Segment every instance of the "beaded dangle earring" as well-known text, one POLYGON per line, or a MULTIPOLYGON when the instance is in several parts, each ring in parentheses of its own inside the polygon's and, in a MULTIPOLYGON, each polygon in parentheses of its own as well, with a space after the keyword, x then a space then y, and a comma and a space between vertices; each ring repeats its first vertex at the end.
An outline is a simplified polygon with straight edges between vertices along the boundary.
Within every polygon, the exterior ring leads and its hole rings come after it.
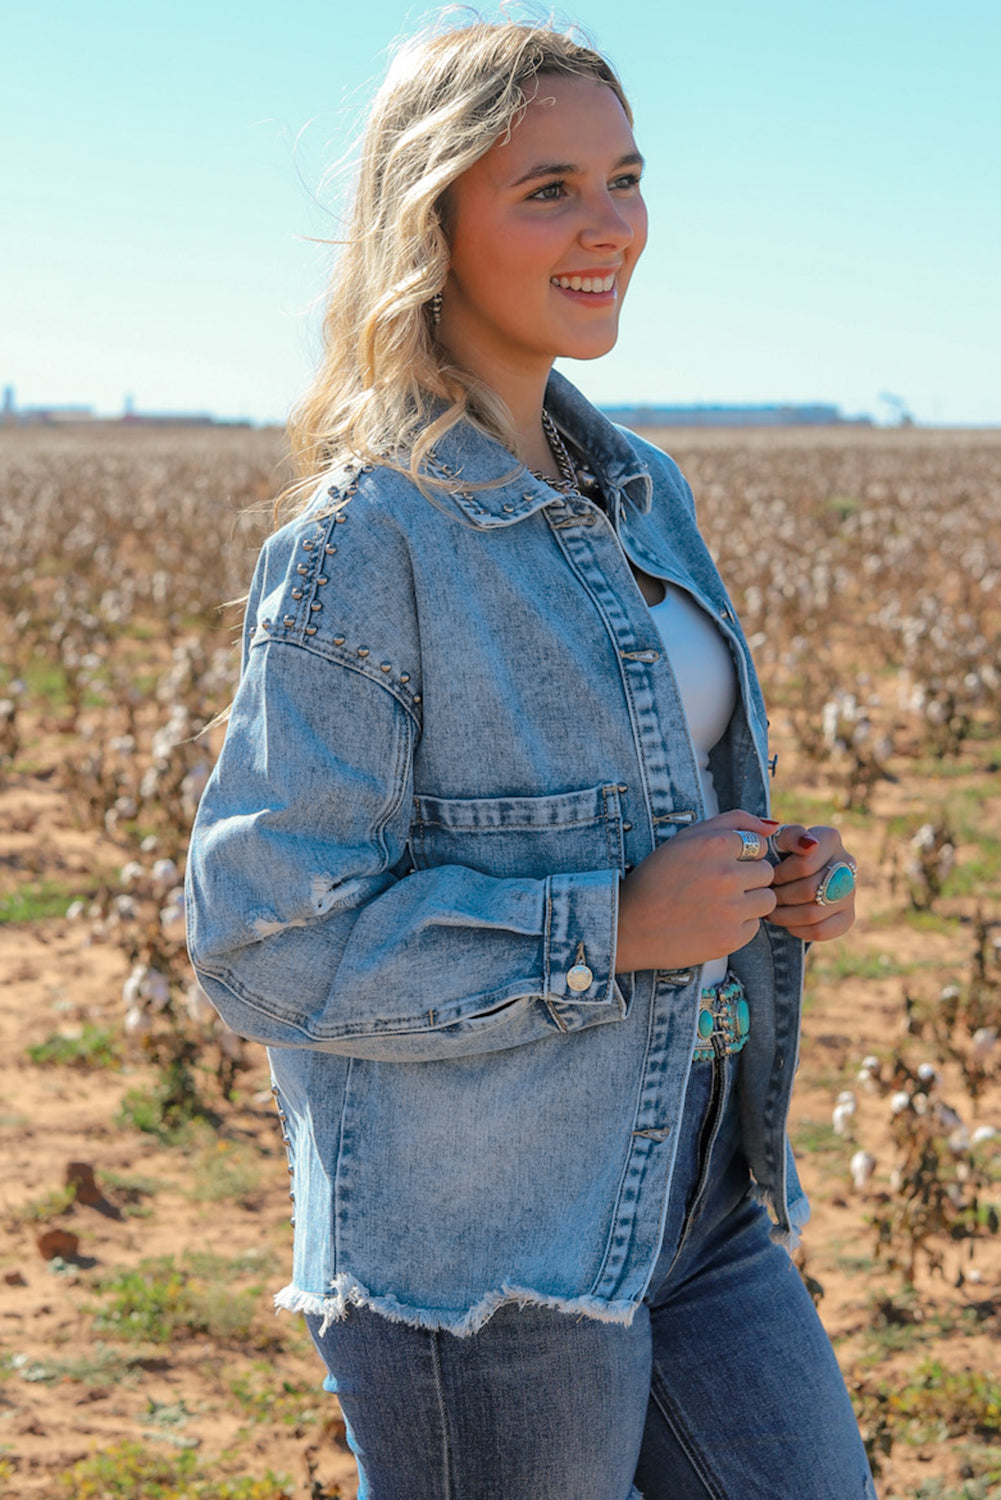
POLYGON ((430 300, 429 305, 431 313, 431 321, 433 326, 437 327, 440 322, 443 300, 443 295, 440 290, 434 294, 430 300))

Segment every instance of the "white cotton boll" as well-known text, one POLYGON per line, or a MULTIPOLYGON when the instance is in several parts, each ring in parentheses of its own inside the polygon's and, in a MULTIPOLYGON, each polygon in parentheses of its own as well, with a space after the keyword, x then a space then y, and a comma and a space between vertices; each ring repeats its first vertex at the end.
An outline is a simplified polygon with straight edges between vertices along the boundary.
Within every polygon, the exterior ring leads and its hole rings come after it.
POLYGON ((199 764, 186 774, 181 783, 180 789, 184 810, 189 817, 193 817, 205 788, 210 772, 208 764, 203 762, 199 764))
POLYGON ((139 1006, 131 1006, 126 1013, 123 1025, 126 1036, 138 1037, 150 1031, 152 1023, 147 1011, 139 1006))
POLYGON ((929 1107, 929 1100, 927 1094, 919 1092, 912 1097, 911 1101, 911 1105, 915 1113, 920 1116, 924 1116, 928 1113, 929 1107))
POLYGON ((155 861, 151 872, 154 885, 158 891, 164 892, 177 885, 179 878, 179 872, 176 863, 171 858, 162 858, 155 861))
POLYGON ((869 1054, 863 1058, 861 1064, 861 1068, 866 1069, 873 1077, 878 1077, 881 1070, 881 1064, 879 1059, 874 1055, 869 1054))
POLYGON ((951 1153, 957 1156, 961 1156, 970 1149, 970 1136, 967 1128, 961 1125, 950 1132, 947 1138, 947 1144, 951 1153))
POLYGON ((123 985, 122 998, 127 1008, 137 1005, 141 998, 142 985, 149 967, 142 963, 138 963, 133 966, 123 985))
POLYGON ((162 972, 150 967, 143 979, 140 990, 141 996, 153 1010, 160 1011, 166 1008, 170 998, 170 988, 168 979, 162 972))
POLYGON ((933 1064, 925 1062, 919 1065, 917 1072, 918 1076, 922 1083, 929 1087, 937 1083, 940 1079, 940 1074, 933 1064))
POLYGON ((849 1164, 849 1169, 855 1189, 862 1190, 871 1177, 876 1165, 875 1159, 868 1151, 860 1150, 854 1153, 849 1164))
POLYGON ((971 1137, 971 1144, 975 1145, 979 1145, 995 1138, 998 1134, 997 1128, 989 1124, 983 1124, 975 1129, 971 1137))
POLYGON ((893 1094, 890 1099, 890 1111, 892 1116, 898 1116, 906 1111, 910 1108, 912 1103, 911 1097, 906 1091, 898 1091, 893 1094))
POLYGON ((130 890, 136 883, 144 878, 146 872, 142 864, 137 861, 128 861, 119 872, 119 882, 124 890, 130 890))
POLYGON ((904 1172, 900 1167, 896 1167, 891 1170, 889 1182, 891 1192, 896 1193, 900 1192, 904 1184, 904 1172))
POLYGON ((71 903, 66 912, 66 918, 71 921, 79 920, 87 911, 87 904, 85 900, 77 899, 71 903))
POLYGON ((951 1003, 959 999, 961 992, 959 987, 953 984, 943 987, 940 992, 939 999, 940 1003, 947 1004, 951 1003))
POLYGON ((115 914, 120 920, 127 921, 134 920, 137 914, 136 903, 130 895, 122 894, 115 897, 112 902, 112 908, 115 914))
POLYGON ((971 1040, 971 1048, 972 1056, 979 1061, 985 1061, 993 1051, 997 1043, 997 1030, 992 1027, 983 1027, 975 1031, 971 1040))
POLYGON ((843 1091, 838 1097, 832 1113, 832 1123, 835 1133, 841 1136, 848 1136, 851 1132, 851 1120, 856 1111, 856 1101, 854 1095, 849 1091, 843 1091))
POLYGON ((141 798, 145 801, 151 801, 156 798, 159 784, 160 771, 157 765, 151 765, 146 769, 140 782, 139 793, 141 798))
POLYGON ((185 915, 183 906, 171 904, 162 908, 159 913, 161 928, 166 936, 179 939, 185 935, 185 915))
POLYGON ((146 855, 155 854, 159 848, 159 840, 155 834, 149 834, 141 841, 140 848, 141 852, 146 855))

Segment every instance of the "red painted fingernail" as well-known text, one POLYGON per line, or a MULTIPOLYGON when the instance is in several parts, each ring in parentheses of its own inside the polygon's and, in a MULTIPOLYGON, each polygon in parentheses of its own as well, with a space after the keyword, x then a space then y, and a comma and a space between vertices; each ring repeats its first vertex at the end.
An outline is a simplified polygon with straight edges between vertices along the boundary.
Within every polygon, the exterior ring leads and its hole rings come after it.
POLYGON ((758 820, 765 824, 776 828, 780 826, 780 820, 769 818, 762 818, 758 820))
POLYGON ((799 836, 798 842, 799 846, 804 849, 811 849, 819 844, 819 840, 813 836, 807 835, 799 836))

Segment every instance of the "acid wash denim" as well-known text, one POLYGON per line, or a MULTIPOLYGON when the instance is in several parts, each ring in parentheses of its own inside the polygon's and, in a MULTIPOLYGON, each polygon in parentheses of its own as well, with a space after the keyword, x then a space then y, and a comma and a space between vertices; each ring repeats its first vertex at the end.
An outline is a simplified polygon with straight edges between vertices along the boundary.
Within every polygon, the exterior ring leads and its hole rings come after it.
MULTIPOLYGON (((606 420, 556 373, 545 398, 557 424, 589 453, 609 508, 557 492, 522 469, 498 488, 472 487, 512 471, 512 454, 464 422, 439 443, 431 472, 471 486, 426 498, 408 477, 383 466, 331 473, 310 509, 265 543, 249 593, 242 674, 222 751, 200 803, 187 866, 189 949, 199 980, 231 1028, 268 1046, 294 1187, 293 1280, 275 1300, 331 1323, 357 1304, 409 1325, 472 1334, 504 1303, 532 1304, 630 1325, 648 1287, 662 1242, 697 1025, 701 969, 614 974, 619 877, 703 813, 697 767, 670 665, 629 564, 688 589, 724 631, 737 667, 741 701, 710 763, 722 807, 768 814, 766 715, 746 643, 696 523, 690 490, 672 460, 606 420)), ((733 959, 754 1017, 739 1071, 742 1147, 779 1239, 791 1240, 807 1215, 784 1129, 797 1057, 804 946, 781 928, 766 924, 733 959)))

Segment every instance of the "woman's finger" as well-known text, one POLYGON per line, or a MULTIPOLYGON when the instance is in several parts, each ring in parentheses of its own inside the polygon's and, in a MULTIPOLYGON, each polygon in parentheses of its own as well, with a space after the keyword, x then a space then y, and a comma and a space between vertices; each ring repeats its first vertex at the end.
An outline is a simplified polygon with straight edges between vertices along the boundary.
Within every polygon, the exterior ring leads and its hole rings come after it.
POLYGON ((801 824, 781 824, 770 839, 774 854, 781 856, 809 854, 821 842, 814 833, 801 824))

